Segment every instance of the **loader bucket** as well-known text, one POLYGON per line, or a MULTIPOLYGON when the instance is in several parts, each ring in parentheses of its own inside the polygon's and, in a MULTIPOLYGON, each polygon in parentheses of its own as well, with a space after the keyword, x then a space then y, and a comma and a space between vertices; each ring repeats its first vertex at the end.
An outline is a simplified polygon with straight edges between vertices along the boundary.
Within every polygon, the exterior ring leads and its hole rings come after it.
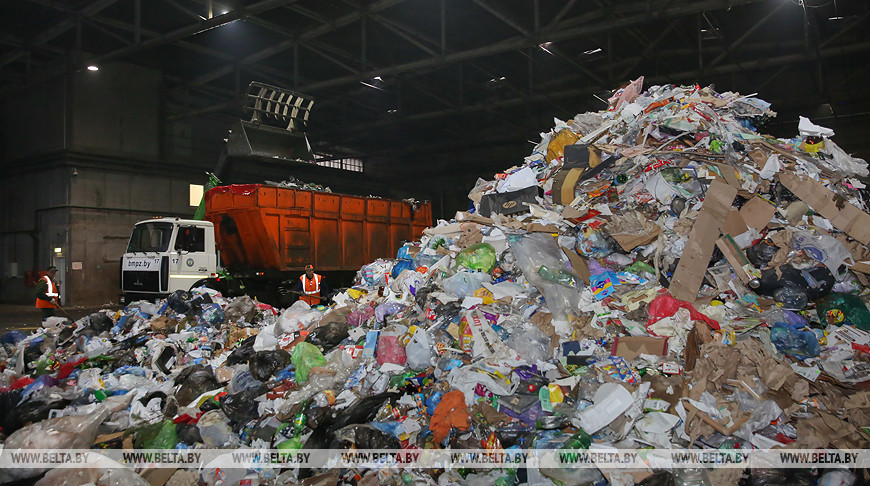
POLYGON ((231 156, 254 156, 293 161, 310 161, 314 158, 306 136, 304 132, 292 132, 285 129, 277 128, 266 125, 241 120, 232 127, 227 143, 227 154, 231 156))

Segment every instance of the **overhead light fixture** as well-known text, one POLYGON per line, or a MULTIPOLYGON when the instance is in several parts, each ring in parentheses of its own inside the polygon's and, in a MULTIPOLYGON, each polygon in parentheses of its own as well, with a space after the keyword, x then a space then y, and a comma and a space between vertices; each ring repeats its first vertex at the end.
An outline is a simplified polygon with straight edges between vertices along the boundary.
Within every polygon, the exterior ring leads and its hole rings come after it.
POLYGON ((55 248, 54 249, 54 253, 59 254, 62 252, 62 248, 61 247, 57 247, 55 248))
POLYGON ((384 83, 383 79, 379 76, 375 76, 369 80, 361 80, 360 83, 361 84, 368 87, 387 92, 383 87, 385 83, 384 83))
POLYGON ((845 20, 845 17, 841 16, 835 16, 827 18, 830 21, 840 21, 845 20))
POLYGON ((551 55, 556 55, 549 49, 552 44, 552 42, 547 41, 549 42, 545 42, 538 45, 539 48, 544 51, 551 55))
POLYGON ((95 65, 88 65, 87 68, 88 71, 90 71, 94 72, 99 70, 99 67, 95 65))
POLYGON ((587 55, 587 56, 595 54, 601 52, 603 52, 603 49, 599 47, 598 48, 590 49, 582 52, 583 55, 587 55))
POLYGON ((389 114, 394 114, 398 113, 398 110, 396 109, 390 109, 386 112, 389 114))

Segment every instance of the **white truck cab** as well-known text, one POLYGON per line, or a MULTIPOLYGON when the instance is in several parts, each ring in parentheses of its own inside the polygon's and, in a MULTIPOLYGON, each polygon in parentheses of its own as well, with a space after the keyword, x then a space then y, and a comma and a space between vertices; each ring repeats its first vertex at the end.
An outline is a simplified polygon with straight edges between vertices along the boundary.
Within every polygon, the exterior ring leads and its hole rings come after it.
POLYGON ((135 225, 126 251, 121 260, 121 288, 126 298, 135 294, 140 297, 154 298, 166 295, 179 290, 188 290, 200 281, 217 276, 218 259, 215 247, 214 225, 209 221, 191 220, 176 218, 156 218, 139 222, 135 225))

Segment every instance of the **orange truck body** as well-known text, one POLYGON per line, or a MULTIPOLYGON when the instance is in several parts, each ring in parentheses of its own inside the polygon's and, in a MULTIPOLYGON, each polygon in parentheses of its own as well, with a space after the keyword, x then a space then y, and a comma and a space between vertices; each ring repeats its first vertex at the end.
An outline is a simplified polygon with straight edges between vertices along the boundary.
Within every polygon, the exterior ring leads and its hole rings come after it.
POLYGON ((339 271, 356 270, 378 258, 394 258, 403 241, 419 239, 423 230, 432 224, 431 204, 427 202, 414 209, 408 202, 303 190, 256 184, 217 186, 205 194, 205 219, 214 224, 216 244, 224 267, 231 269, 245 269, 271 271, 302 271, 307 264, 314 264, 316 271, 339 271))

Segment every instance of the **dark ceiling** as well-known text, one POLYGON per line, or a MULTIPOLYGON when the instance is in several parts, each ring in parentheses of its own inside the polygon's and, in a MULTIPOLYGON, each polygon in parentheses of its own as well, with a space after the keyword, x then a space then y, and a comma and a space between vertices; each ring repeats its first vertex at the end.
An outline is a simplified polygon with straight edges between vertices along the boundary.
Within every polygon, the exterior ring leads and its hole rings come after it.
POLYGON ((870 71, 870 42, 867 38, 870 1, 821 0, 259 0, 1 0, 4 14, 0 19, 0 93, 87 66, 123 61, 162 70, 168 91, 168 120, 204 117, 234 119, 240 116, 238 96, 252 80, 293 89, 316 97, 309 138, 316 148, 334 153, 354 153, 419 172, 421 162, 432 171, 498 170, 520 162, 540 132, 550 129, 553 116, 566 119, 579 112, 604 109, 609 91, 643 74, 647 84, 714 84, 717 90, 757 93, 781 115, 766 128, 777 136, 795 135, 798 113, 836 129, 841 147, 867 157, 870 71))

